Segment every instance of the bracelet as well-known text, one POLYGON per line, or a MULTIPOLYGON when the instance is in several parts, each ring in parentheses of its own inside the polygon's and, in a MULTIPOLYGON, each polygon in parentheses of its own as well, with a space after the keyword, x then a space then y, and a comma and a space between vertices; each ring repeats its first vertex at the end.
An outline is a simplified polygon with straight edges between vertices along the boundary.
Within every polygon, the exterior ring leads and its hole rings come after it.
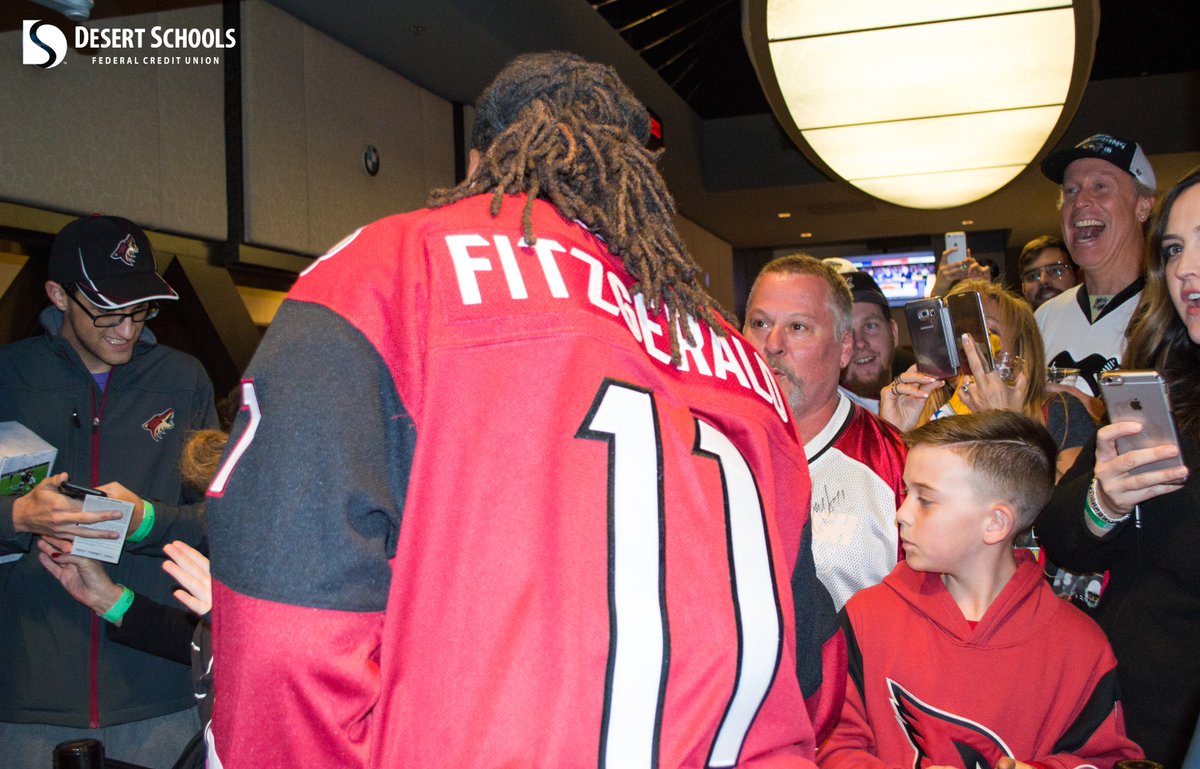
POLYGON ((103 613, 96 612, 102 619, 110 623, 115 624, 120 621, 133 603, 135 595, 132 590, 120 584, 122 590, 122 594, 110 609, 103 613))
POLYGON ((1104 529, 1112 528, 1129 517, 1128 513, 1115 519, 1108 516, 1100 505, 1098 497, 1098 480, 1094 477, 1089 487, 1085 505, 1085 511, 1096 525, 1104 529))
POLYGON ((143 504, 143 517, 138 529, 127 537, 128 541, 134 543, 139 542, 146 538, 153 528, 155 521, 155 513, 153 504, 148 500, 142 500, 143 504))

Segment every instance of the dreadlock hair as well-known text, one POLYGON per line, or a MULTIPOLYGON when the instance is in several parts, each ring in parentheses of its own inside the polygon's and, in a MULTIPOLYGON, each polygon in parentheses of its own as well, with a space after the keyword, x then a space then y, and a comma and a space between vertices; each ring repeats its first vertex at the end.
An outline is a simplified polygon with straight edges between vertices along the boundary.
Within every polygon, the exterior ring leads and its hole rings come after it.
POLYGON ((525 242, 537 242, 532 229, 533 202, 539 197, 549 201, 565 218, 578 220, 604 241, 636 281, 631 292, 642 294, 652 312, 666 303, 673 363, 679 360, 679 332, 694 345, 691 324, 680 322, 681 315, 697 318, 723 336, 718 314, 732 324, 736 320, 705 292, 697 278, 698 271, 674 225, 675 205, 656 166, 659 154, 644 147, 650 128, 650 116, 609 66, 594 63, 567 52, 545 52, 519 55, 502 70, 478 99, 471 146, 483 156, 472 174, 455 188, 432 191, 427 205, 438 208, 478 194, 492 194, 491 213, 497 217, 506 195, 527 194, 522 220, 525 242))

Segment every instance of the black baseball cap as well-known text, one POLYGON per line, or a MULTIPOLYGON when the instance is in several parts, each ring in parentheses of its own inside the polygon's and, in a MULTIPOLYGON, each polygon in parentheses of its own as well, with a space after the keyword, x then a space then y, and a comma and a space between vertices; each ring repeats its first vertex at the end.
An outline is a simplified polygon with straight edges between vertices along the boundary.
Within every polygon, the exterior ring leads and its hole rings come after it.
POLYGON ((876 282, 869 273, 859 271, 842 274, 850 287, 854 302, 865 302, 877 304, 887 310, 888 306, 888 300, 876 282))
POLYGON ((114 310, 149 301, 178 299, 178 294, 157 274, 154 254, 147 236, 136 224, 124 218, 97 214, 73 220, 60 231, 53 242, 49 262, 49 278, 67 288, 78 287, 94 305, 107 310, 114 310))
POLYGON ((1052 153, 1041 163, 1041 170, 1046 177, 1058 184, 1062 183, 1066 168, 1072 162, 1078 159, 1092 157, 1107 161, 1129 174, 1135 179, 1151 189, 1156 188, 1156 178, 1147 156, 1138 144, 1106 134, 1096 134, 1085 139, 1073 147, 1059 150, 1052 153))

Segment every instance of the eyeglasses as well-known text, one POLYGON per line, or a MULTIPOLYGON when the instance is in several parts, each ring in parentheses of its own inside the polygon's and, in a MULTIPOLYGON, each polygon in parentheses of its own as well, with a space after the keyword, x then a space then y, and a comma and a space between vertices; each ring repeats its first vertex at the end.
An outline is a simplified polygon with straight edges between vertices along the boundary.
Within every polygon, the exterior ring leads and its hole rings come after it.
POLYGON ((73 292, 68 295, 88 316, 96 327, 101 328, 119 327, 127 317, 134 323, 143 323, 156 317, 159 312, 158 306, 152 303, 128 313, 108 313, 94 314, 73 292))
POLYGON ((1057 280, 1069 275, 1074 275, 1074 271, 1071 266, 1061 262, 1057 262, 1028 270, 1022 274, 1022 279, 1023 283, 1032 283, 1040 281, 1044 273, 1052 280, 1057 280))

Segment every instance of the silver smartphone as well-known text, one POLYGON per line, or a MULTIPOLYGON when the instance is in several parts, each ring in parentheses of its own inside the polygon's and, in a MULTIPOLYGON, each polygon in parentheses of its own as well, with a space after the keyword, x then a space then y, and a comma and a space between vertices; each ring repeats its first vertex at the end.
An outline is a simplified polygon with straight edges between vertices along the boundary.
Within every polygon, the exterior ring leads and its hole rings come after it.
POLYGON ((947 379, 956 375, 959 368, 959 359, 954 341, 949 312, 944 302, 938 296, 905 304, 905 313, 918 370, 941 379, 947 379))
POLYGON ((966 259, 967 255, 967 242, 966 233, 962 231, 946 232, 944 236, 945 244, 945 250, 955 249, 946 256, 946 264, 955 264, 966 259))
POLYGON ((970 335, 980 356, 986 371, 993 370, 993 361, 989 334, 981 296, 977 291, 950 295, 945 298, 951 321, 951 327, 958 357, 961 373, 967 375, 971 373, 962 340, 964 334, 970 335))
MULTIPOLYGON (((1111 422, 1129 421, 1141 424, 1143 429, 1137 434, 1117 439, 1117 449, 1119 453, 1171 443, 1179 447, 1179 441, 1165 382, 1155 370, 1115 370, 1099 374, 1099 387, 1111 422)), ((1135 473, 1143 473, 1183 466, 1182 453, 1172 458, 1158 461, 1138 468, 1135 473)))

